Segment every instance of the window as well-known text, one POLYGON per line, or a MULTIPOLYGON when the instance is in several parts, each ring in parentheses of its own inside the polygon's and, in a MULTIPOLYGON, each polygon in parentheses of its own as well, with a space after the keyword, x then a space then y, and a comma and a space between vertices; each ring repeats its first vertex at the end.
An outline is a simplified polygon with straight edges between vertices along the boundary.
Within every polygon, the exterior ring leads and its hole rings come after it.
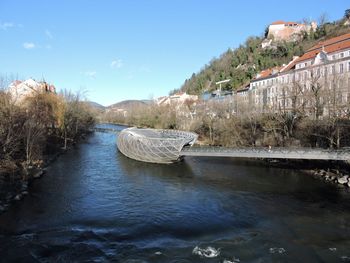
POLYGON ((332 57, 332 60, 335 60, 336 58, 336 56, 334 54, 332 57))
POLYGON ((328 74, 328 67, 325 67, 324 70, 324 75, 327 76, 328 74))
POLYGON ((331 74, 335 74, 335 66, 334 64, 331 68, 331 74))
POLYGON ((342 59, 344 57, 344 53, 341 53, 340 56, 342 59))
POLYGON ((350 60, 348 63, 348 71, 350 71, 350 60))
POLYGON ((339 73, 343 73, 344 69, 344 68, 343 64, 340 64, 339 67, 339 73))
POLYGON ((307 65, 307 63, 304 63, 305 68, 307 65))

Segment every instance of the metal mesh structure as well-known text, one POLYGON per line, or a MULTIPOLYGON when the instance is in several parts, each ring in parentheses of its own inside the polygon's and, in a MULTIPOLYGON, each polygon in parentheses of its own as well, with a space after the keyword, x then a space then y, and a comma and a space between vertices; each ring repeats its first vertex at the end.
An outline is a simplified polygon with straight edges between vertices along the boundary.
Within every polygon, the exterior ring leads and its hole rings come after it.
POLYGON ((199 135, 194 133, 176 130, 141 129, 135 128, 127 128, 120 132, 117 139, 117 145, 119 150, 126 156, 133 159, 145 162, 158 163, 170 163, 178 161, 180 158, 180 152, 185 145, 193 145, 199 135))

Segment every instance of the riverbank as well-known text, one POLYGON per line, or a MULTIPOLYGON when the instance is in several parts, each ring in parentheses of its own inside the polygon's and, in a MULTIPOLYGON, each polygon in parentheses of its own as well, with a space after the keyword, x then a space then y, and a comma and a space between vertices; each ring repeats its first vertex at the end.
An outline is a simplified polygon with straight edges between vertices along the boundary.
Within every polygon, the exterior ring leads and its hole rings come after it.
POLYGON ((308 171, 308 173, 315 177, 325 181, 329 183, 335 184, 340 186, 350 188, 350 177, 349 173, 341 172, 338 170, 327 170, 327 171, 323 169, 315 169, 317 170, 312 170, 308 171))
POLYGON ((309 160, 287 160, 267 159, 264 161, 265 165, 274 167, 279 168, 285 168, 295 170, 299 170, 303 172, 307 176, 311 176, 317 179, 334 185, 338 185, 341 187, 350 188, 350 167, 349 163, 341 161, 331 161, 309 160))
POLYGON ((8 210, 12 204, 20 201, 24 198, 30 193, 28 188, 32 182, 32 181, 40 178, 45 175, 47 169, 52 163, 56 161, 58 157, 68 151, 77 144, 82 142, 86 140, 91 133, 91 132, 81 135, 78 141, 71 142, 71 144, 67 145, 67 148, 56 148, 56 152, 50 154, 46 156, 41 160, 34 165, 24 166, 19 166, 22 168, 19 168, 10 175, 8 174, 0 174, 0 214, 8 210))

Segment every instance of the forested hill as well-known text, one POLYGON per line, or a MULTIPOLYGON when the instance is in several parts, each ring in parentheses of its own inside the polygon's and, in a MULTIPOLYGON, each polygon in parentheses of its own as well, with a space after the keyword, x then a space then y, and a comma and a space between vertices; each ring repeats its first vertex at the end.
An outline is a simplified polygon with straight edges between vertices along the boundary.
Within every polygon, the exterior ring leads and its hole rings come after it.
MULTIPOLYGON (((320 41, 347 33, 349 32, 350 28, 346 21, 350 19, 350 9, 345 11, 344 18, 337 21, 324 23, 321 22, 316 30, 309 33, 302 34, 300 40, 295 42, 273 42, 270 47, 263 49, 261 45, 267 34, 267 29, 264 37, 249 37, 244 43, 234 50, 229 49, 218 58, 215 58, 202 68, 197 74, 193 73, 189 79, 186 79, 180 90, 192 94, 200 94, 206 91, 211 91, 217 89, 215 82, 227 79, 232 79, 222 89, 229 90, 236 90, 249 82, 256 74, 262 70, 276 66, 280 66, 287 63, 292 60, 293 56, 299 56, 315 44, 320 41)), ((175 93, 179 90, 174 90, 170 93, 175 93)))

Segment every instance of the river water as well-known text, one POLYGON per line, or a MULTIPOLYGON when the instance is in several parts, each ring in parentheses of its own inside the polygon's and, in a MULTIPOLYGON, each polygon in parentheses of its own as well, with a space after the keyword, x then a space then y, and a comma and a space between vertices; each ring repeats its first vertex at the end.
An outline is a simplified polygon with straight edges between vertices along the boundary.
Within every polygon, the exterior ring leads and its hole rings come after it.
MULTIPOLYGON (((290 169, 273 168, 254 161, 245 161, 226 158, 187 158, 182 162, 169 165, 148 164, 126 158, 116 149, 116 134, 96 132, 84 142, 60 157, 49 167, 45 176, 33 182, 28 189, 31 193, 0 216, 0 262, 234 262, 350 262, 350 192, 290 169)), ((108 125, 118 130, 123 127, 108 125)))

